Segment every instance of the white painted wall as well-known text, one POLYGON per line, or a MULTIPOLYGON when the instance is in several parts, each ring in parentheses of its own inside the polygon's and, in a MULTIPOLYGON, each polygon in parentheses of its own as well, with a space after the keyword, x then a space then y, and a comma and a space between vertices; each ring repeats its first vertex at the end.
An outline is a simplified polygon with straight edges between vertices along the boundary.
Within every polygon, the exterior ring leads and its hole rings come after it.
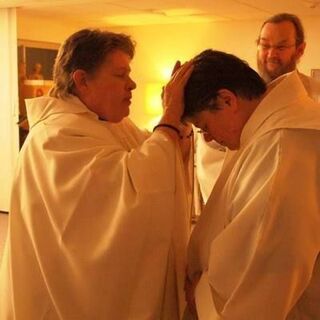
POLYGON ((14 169, 16 162, 19 146, 17 120, 18 122, 18 102, 17 57, 16 15, 15 9, 0 9, 0 96, 0 182, 0 211, 8 211, 10 194, 10 187, 14 169))
POLYGON ((17 25, 18 39, 22 39, 38 41, 60 43, 67 37, 74 32, 78 30, 81 26, 69 23, 71 22, 54 19, 47 19, 33 15, 32 16, 28 15, 21 14, 18 9, 17 18, 17 25))

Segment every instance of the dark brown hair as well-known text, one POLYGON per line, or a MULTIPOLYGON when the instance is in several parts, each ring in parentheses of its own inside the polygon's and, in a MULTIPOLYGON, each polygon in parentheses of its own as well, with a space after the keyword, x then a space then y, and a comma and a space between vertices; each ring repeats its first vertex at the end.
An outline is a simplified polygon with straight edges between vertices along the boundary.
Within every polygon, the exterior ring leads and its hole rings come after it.
POLYGON ((246 62, 231 54, 219 51, 208 49, 197 55, 194 59, 194 68, 185 88, 184 94, 185 108, 183 118, 189 118, 204 110, 216 110, 219 108, 216 103, 218 95, 220 89, 228 89, 238 96, 250 100, 257 98, 264 94, 266 90, 266 85, 263 80, 246 62))

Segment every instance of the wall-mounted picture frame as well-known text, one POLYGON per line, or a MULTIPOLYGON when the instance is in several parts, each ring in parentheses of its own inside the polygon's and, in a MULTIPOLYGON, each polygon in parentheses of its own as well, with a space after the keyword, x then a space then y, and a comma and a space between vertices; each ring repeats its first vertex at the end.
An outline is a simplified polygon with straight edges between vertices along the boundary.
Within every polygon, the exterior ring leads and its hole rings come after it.
POLYGON ((320 81, 320 69, 311 69, 311 77, 319 81, 320 81))
POLYGON ((18 60, 19 80, 52 80, 54 62, 60 45, 57 43, 44 42, 18 39, 18 60))
POLYGON ((37 97, 47 94, 51 87, 53 82, 53 68, 60 44, 56 43, 43 42, 26 40, 18 40, 18 77, 19 81, 18 85, 19 89, 19 120, 18 124, 19 128, 20 148, 21 148, 28 134, 29 127, 25 102, 25 99, 37 97))

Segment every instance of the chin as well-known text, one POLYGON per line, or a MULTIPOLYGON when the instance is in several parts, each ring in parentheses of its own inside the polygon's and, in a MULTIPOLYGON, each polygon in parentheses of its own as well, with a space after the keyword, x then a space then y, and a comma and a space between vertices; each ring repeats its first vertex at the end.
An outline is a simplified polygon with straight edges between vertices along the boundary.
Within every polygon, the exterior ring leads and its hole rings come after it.
POLYGON ((227 148, 232 151, 237 150, 240 148, 240 143, 238 143, 234 144, 226 145, 227 148))
POLYGON ((122 121, 124 119, 122 118, 120 119, 113 119, 109 121, 113 123, 118 123, 122 121))
POLYGON ((129 107, 127 111, 128 112, 125 112, 122 116, 121 120, 129 116, 130 112, 129 107))
POLYGON ((117 123, 121 122, 122 120, 128 116, 129 115, 120 115, 116 117, 114 117, 112 122, 117 123))
POLYGON ((120 115, 117 117, 116 116, 113 122, 117 123, 122 121, 124 119, 129 116, 129 111, 128 113, 120 115))
POLYGON ((113 116, 108 118, 110 119, 107 119, 111 122, 117 123, 122 121, 125 118, 129 116, 130 112, 130 111, 129 107, 123 108, 122 106, 121 111, 120 109, 118 110, 122 113, 119 112, 112 115, 113 116))

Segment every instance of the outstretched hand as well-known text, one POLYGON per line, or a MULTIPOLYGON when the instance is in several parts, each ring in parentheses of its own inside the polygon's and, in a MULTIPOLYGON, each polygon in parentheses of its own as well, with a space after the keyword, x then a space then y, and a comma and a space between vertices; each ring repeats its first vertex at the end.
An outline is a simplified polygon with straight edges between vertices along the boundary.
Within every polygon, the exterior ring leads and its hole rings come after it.
POLYGON ((170 119, 171 121, 179 123, 184 110, 184 88, 191 74, 193 69, 193 64, 191 59, 189 61, 181 65, 180 61, 177 61, 173 69, 171 78, 164 88, 162 96, 164 111, 164 117, 170 119))
MULTIPOLYGON (((181 67, 181 62, 178 60, 177 60, 171 73, 171 78, 177 70, 181 67)), ((162 87, 161 97, 162 101, 164 98, 164 94, 165 86, 162 87)))

